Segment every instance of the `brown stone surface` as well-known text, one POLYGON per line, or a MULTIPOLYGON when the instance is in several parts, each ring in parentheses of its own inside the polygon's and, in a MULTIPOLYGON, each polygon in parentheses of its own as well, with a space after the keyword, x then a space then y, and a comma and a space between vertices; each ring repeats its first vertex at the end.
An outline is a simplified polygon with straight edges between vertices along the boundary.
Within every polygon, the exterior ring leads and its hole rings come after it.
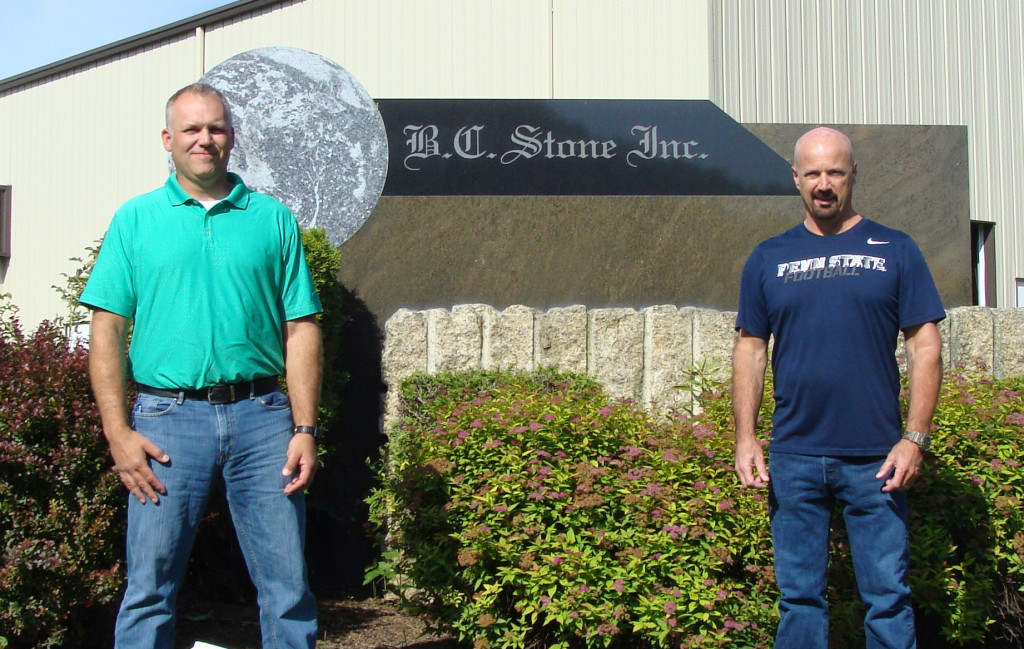
MULTIPOLYGON (((735 310, 742 264, 755 244, 800 222, 802 213, 798 197, 567 196, 383 197, 367 223, 342 246, 341 282, 358 295, 381 323, 399 308, 423 309, 469 303, 489 304, 499 310, 516 303, 539 309, 578 304, 591 308, 647 306, 665 304, 735 310)), ((910 233, 917 240, 931 266, 947 309, 971 303, 971 286, 966 128, 945 126, 844 126, 854 141, 860 170, 854 204, 864 215, 910 233)), ((747 125, 750 130, 789 160, 795 139, 808 127, 801 125, 747 125)))

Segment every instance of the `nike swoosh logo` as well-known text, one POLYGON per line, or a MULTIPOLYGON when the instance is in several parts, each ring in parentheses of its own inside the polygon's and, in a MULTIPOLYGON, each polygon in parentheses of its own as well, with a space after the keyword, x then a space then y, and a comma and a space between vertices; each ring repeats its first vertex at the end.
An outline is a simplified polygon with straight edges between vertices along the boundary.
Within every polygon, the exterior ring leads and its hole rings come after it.
POLYGON ((883 241, 875 240, 874 239, 869 237, 867 241, 867 244, 872 245, 879 245, 888 244, 891 242, 887 241, 883 241))

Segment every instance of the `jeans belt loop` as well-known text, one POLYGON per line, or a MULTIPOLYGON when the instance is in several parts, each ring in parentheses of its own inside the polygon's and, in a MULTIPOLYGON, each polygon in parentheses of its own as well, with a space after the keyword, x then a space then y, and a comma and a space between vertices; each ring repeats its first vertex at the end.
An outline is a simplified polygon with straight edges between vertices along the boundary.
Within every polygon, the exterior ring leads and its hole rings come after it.
POLYGON ((183 391, 179 391, 176 396, 175 399, 177 405, 182 405, 185 399, 185 392, 183 391))

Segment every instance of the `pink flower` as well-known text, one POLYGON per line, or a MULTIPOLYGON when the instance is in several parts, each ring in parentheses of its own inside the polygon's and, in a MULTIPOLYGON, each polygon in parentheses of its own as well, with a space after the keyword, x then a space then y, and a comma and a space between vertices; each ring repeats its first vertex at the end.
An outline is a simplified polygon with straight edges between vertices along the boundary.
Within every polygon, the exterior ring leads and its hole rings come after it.
POLYGON ((508 507, 504 505, 497 505, 492 509, 496 512, 504 512, 508 511, 508 507))
POLYGON ((470 427, 473 428, 482 428, 484 427, 484 423, 478 420, 474 420, 474 421, 470 423, 470 427))
POLYGON ((613 584, 613 589, 617 592, 621 593, 624 592, 624 579, 616 579, 613 584))
POLYGON ((551 559, 551 565, 556 566, 560 564, 565 561, 564 557, 560 556, 556 556, 551 559))
POLYGON ((555 419, 555 415, 550 413, 546 413, 541 416, 541 418, 547 421, 551 421, 555 419))
POLYGON ((666 601, 664 605, 664 610, 667 615, 672 615, 677 611, 677 606, 675 602, 671 601, 666 601))

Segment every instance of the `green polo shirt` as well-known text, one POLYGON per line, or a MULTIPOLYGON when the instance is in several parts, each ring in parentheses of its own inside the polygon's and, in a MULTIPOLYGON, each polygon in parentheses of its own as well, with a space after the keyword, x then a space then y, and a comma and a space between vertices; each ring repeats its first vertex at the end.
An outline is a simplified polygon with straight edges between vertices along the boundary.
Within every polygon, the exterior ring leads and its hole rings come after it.
POLYGON ((159 388, 191 389, 282 374, 285 368, 281 326, 286 321, 317 313, 322 310, 305 258, 298 223, 286 206, 271 197, 248 189, 237 175, 228 174, 234 185, 230 195, 208 211, 198 201, 186 195, 173 173, 162 188, 127 201, 115 214, 80 302, 88 307, 103 309, 134 320, 130 354, 133 377, 140 383, 159 388))

